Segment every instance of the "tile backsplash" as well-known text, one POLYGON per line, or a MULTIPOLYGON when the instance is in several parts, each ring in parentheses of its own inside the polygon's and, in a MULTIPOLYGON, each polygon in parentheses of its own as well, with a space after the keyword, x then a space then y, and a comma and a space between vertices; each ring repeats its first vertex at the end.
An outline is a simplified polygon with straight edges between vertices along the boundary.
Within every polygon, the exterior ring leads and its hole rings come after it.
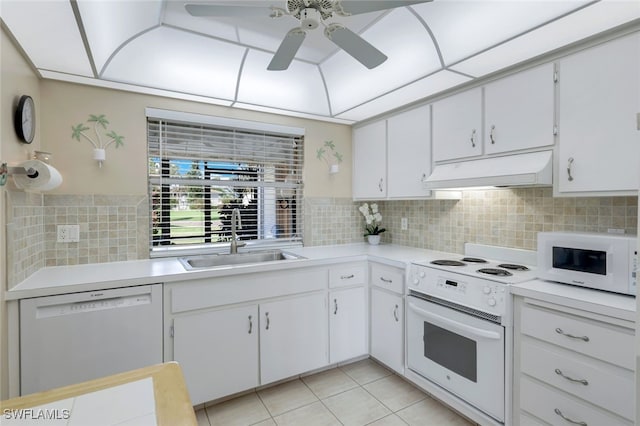
POLYGON ((30 194, 18 191, 7 191, 8 197, 7 243, 8 285, 12 287, 25 279, 34 272, 45 266, 71 265, 141 259, 148 258, 148 202, 146 196, 121 195, 106 196, 102 195, 50 195, 30 194), (80 233, 79 242, 69 243, 57 243, 57 225, 79 225, 80 233))
MULTIPOLYGON (((535 250, 537 231, 581 231, 606 232, 611 229, 621 229, 634 235, 637 229, 638 197, 601 197, 553 198, 551 188, 527 188, 480 191, 465 191, 461 200, 378 201, 386 230, 382 241, 403 245, 459 253, 464 252, 464 243, 469 242, 535 250), (407 218, 408 230, 401 230, 401 218, 407 218)), ((146 196, 120 195, 43 195, 8 190, 7 245, 9 288, 14 286, 42 267, 49 266, 145 259, 149 256, 148 200, 146 196), (58 243, 56 227, 65 224, 80 226, 80 241, 76 243, 58 243)), ((358 208, 363 202, 355 202, 350 198, 330 198, 306 197, 304 208, 304 245, 312 246, 363 242, 364 220, 358 208)))

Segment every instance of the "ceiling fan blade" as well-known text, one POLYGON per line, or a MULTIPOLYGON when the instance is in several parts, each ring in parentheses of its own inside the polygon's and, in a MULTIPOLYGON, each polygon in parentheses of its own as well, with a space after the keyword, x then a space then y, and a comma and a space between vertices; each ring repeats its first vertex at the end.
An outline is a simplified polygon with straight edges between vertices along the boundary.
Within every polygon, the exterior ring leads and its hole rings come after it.
POLYGON ((370 69, 374 68, 386 61, 387 57, 380 51, 354 32, 338 24, 330 24, 325 30, 325 35, 333 42, 365 66, 370 69))
POLYGON ((355 0, 340 0, 335 7, 336 13, 340 15, 352 15, 370 12, 390 9, 422 3, 430 2, 434 0, 355 0))
POLYGON ((267 70, 273 71, 286 70, 291 63, 304 40, 306 36, 306 32, 300 28, 296 27, 288 32, 279 47, 267 68, 267 70))
POLYGON ((210 16, 217 17, 249 17, 247 16, 269 17, 273 12, 273 8, 271 7, 248 5, 209 4, 185 4, 185 8, 189 14, 193 16, 202 17, 210 16))

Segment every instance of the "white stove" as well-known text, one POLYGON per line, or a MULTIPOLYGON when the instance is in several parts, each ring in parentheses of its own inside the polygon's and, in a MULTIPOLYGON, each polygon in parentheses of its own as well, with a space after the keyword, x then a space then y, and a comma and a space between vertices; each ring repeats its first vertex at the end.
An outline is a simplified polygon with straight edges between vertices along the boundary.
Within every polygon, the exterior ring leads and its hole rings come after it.
POLYGON ((535 267, 536 253, 532 251, 466 244, 465 255, 441 253, 411 264, 406 302, 407 322, 407 359, 410 378, 414 378, 427 390, 435 391, 442 388, 464 407, 476 410, 483 423, 502 425, 509 414, 510 400, 510 368, 512 363, 510 347, 512 316, 510 285, 536 279, 535 267))

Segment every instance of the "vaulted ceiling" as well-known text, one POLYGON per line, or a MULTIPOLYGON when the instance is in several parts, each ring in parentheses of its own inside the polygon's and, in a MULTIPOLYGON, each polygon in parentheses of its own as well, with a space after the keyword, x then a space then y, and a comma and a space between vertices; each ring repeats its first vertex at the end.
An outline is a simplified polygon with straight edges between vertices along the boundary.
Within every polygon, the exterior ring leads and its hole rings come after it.
MULTIPOLYGON (((229 106, 348 123, 353 123, 428 97, 599 33, 640 19, 640 2, 636 0, 566 1, 545 0, 525 1, 441 0, 350 16, 329 18, 326 23, 339 22, 358 34, 388 56, 387 62, 369 70, 327 39, 320 28, 310 30, 290 67, 283 71, 267 71, 267 66, 288 31, 300 24, 293 16, 194 17, 185 10, 186 1, 160 0, 1 0, 0 11, 1 20, 42 78, 61 80, 171 96, 229 106)), ((286 9, 285 0, 233 1, 188 0, 192 3, 275 6, 286 9)))

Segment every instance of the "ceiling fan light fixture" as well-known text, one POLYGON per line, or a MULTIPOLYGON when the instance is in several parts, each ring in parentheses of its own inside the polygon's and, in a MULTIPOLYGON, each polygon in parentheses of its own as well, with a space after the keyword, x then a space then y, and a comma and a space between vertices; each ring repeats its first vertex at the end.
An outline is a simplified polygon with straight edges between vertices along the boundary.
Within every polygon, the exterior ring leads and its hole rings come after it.
POLYGON ((313 8, 306 8, 300 11, 300 19, 302 29, 314 29, 318 27, 321 20, 321 14, 317 9, 313 8))

